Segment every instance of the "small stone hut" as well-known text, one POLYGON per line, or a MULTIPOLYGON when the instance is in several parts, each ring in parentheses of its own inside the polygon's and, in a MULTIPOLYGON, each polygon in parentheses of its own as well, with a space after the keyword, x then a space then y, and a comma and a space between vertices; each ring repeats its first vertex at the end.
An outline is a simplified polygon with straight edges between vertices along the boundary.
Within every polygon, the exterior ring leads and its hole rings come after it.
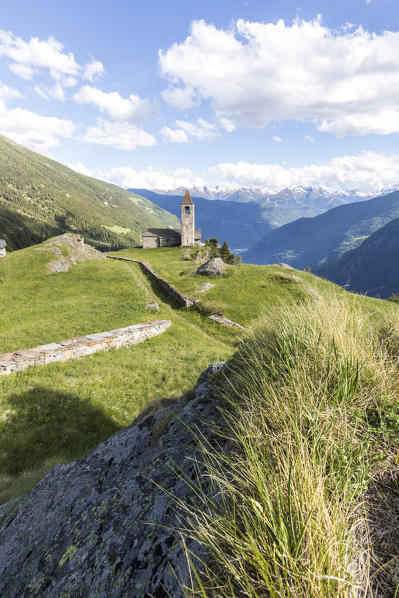
POLYGON ((194 204, 191 198, 189 191, 187 191, 181 205, 181 229, 167 229, 147 228, 142 231, 143 249, 162 247, 175 246, 189 247, 201 243, 201 230, 195 228, 194 208, 194 204))
POLYGON ((1 239, 0 240, 0 258, 5 257, 6 255, 6 244, 5 240, 1 239))

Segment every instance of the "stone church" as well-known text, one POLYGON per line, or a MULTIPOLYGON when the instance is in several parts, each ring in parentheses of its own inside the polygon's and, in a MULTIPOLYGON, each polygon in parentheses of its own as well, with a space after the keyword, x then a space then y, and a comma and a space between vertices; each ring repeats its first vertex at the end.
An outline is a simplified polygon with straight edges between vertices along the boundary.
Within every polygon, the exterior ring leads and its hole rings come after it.
POLYGON ((189 192, 187 190, 185 196, 181 204, 181 230, 175 229, 167 229, 147 228, 142 231, 143 249, 176 246, 189 247, 201 243, 201 230, 195 228, 194 205, 189 192))

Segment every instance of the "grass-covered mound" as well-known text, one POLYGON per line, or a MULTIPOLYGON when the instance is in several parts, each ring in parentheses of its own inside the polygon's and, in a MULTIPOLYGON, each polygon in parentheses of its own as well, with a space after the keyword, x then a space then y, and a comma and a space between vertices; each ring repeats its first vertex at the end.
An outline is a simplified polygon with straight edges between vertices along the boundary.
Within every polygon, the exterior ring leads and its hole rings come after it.
POLYGON ((397 462, 399 431, 399 328, 397 317, 364 311, 362 301, 349 301, 330 293, 319 299, 283 309, 272 309, 269 317, 257 326, 229 362, 220 386, 229 434, 236 449, 231 456, 220 455, 214 447, 204 447, 210 475, 221 491, 214 503, 204 495, 204 507, 193 516, 193 534, 208 548, 210 565, 204 575, 195 580, 196 589, 186 593, 205 597, 283 597, 322 598, 358 596, 393 596, 399 580, 397 462), (381 504, 388 487, 391 494, 389 504, 381 504))
POLYGON ((152 402, 164 398, 177 398, 191 389, 201 371, 211 362, 228 357, 240 336, 236 330, 223 330, 211 322, 203 326, 200 314, 178 311, 153 289, 137 265, 103 259, 78 263, 65 272, 52 273, 48 265, 59 258, 41 245, 13 252, 0 260, 0 348, 0 354, 156 319, 172 319, 172 328, 159 337, 134 346, 92 355, 83 359, 33 368, 15 375, 0 376, 0 502, 29 490, 53 465, 81 457, 121 427, 130 424, 135 417, 152 402), (147 305, 156 299, 160 311, 148 310, 147 305))
POLYGON ((327 284, 314 276, 304 272, 286 271, 278 266, 256 266, 250 265, 226 266, 225 276, 209 279, 208 277, 195 274, 201 262, 190 259, 191 251, 186 248, 173 247, 167 248, 146 250, 133 248, 111 253, 111 255, 125 256, 150 262, 154 269, 176 287, 180 292, 189 297, 195 297, 201 301, 204 314, 220 313, 244 326, 250 325, 254 320, 267 314, 271 305, 297 301, 309 295, 309 286, 313 289, 324 288, 327 284), (201 294, 197 293, 202 282, 210 282, 216 286, 201 294))
POLYGON ((130 250, 117 253, 146 259, 168 280, 189 296, 201 298, 204 314, 193 310, 180 310, 148 280, 137 264, 104 259, 77 263, 66 272, 50 273, 49 264, 59 258, 43 245, 13 252, 0 261, 0 303, 6 307, 0 314, 0 354, 155 319, 171 319, 173 325, 165 334, 136 346, 92 355, 80 360, 34 368, 8 377, 0 376, 0 502, 29 489, 52 465, 81 457, 121 427, 127 425, 152 402, 165 398, 176 398, 190 390, 201 372, 211 362, 229 358, 244 333, 240 330, 222 326, 209 320, 209 313, 219 312, 245 325, 268 313, 270 306, 278 304, 290 305, 304 298, 309 285, 331 286, 306 273, 296 273, 300 281, 287 277, 282 268, 245 266, 230 269, 227 276, 213 281, 216 286, 203 294, 195 294, 204 278, 193 274, 199 265, 185 259, 187 251, 176 248, 148 251, 130 250), (146 306, 156 299, 160 311, 151 311, 146 306))
MULTIPOLYGON (((159 318, 173 320, 167 333, 136 346, 95 354, 79 360, 39 367, 0 379, 0 502, 28 491, 53 465, 82 457, 102 441, 160 399, 174 399, 189 391, 208 362, 229 359, 246 332, 214 324, 205 316, 214 310, 248 327, 255 326, 228 365, 227 375, 221 390, 227 402, 228 427, 237 451, 225 462, 208 453, 211 474, 224 488, 223 499, 197 513, 195 532, 208 547, 217 565, 202 582, 204 596, 350 596, 357 583, 363 589, 376 568, 372 558, 368 569, 367 536, 362 516, 370 504, 366 487, 378 475, 387 484, 394 475, 399 414, 397 404, 399 335, 396 304, 353 295, 306 272, 285 270, 278 266, 228 266, 226 276, 211 280, 216 286, 197 296, 203 277, 194 274, 199 264, 188 260, 185 249, 127 250, 118 254, 148 260, 159 273, 186 295, 201 298, 201 311, 179 309, 149 281, 137 264, 104 259, 78 263, 67 272, 51 273, 48 264, 57 257, 50 251, 35 247, 15 252, 0 260, 0 304, 8 307, 0 315, 0 353, 159 318), (152 312, 146 306, 156 299, 160 311, 152 312)), ((375 543, 373 557, 379 558, 379 549, 375 543)))

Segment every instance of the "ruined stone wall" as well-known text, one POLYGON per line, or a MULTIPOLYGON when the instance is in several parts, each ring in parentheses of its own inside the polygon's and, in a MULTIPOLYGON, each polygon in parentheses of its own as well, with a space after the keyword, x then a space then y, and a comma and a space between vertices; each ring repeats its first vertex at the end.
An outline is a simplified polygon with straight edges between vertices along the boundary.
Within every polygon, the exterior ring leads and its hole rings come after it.
POLYGON ((162 290, 175 301, 181 307, 188 307, 196 303, 199 303, 197 299, 186 298, 169 283, 158 274, 154 271, 150 263, 143 261, 131 258, 120 257, 107 255, 108 258, 113 259, 138 263, 149 276, 153 280, 157 283, 162 290))
POLYGON ((0 354, 0 375, 9 374, 23 370, 32 366, 48 364, 54 362, 63 362, 68 360, 85 356, 96 352, 113 348, 125 347, 142 342, 148 338, 156 336, 165 331, 171 324, 171 320, 157 320, 152 322, 134 325, 105 332, 93 334, 40 346, 34 348, 6 354, 0 354))

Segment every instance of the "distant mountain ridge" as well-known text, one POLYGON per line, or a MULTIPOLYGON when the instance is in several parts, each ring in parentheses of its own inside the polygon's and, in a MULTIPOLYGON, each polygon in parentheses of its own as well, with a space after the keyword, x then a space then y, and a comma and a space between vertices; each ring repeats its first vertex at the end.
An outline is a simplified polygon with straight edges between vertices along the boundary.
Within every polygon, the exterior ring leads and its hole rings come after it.
POLYGON ((0 238, 5 239, 9 249, 18 249, 40 242, 49 237, 66 232, 75 232, 83 234, 87 240, 103 248, 114 248, 134 245, 141 242, 141 229, 148 226, 174 227, 179 225, 175 216, 163 210, 145 198, 135 195, 122 188, 79 174, 63 165, 0 136, 0 238))
MULTIPOLYGON (((233 249, 247 249, 271 230, 303 217, 312 217, 332 208, 349 202, 365 200, 364 196, 356 192, 334 195, 322 188, 302 187, 285 188, 276 194, 268 194, 264 187, 242 187, 238 189, 230 189, 202 187, 190 188, 191 197, 195 198, 197 222, 203 233, 203 238, 216 237, 220 240, 226 240, 233 249)), ((129 190, 146 197, 159 206, 179 216, 179 201, 184 196, 186 188, 181 187, 175 190, 163 192, 139 188, 129 190)))
POLYGON ((243 256, 244 261, 248 263, 263 264, 286 262, 299 269, 310 266, 316 273, 329 263, 333 262, 344 253, 357 247, 369 236, 389 222, 399 216, 399 191, 387 195, 336 207, 313 218, 301 218, 266 234, 264 238, 253 245, 243 256))
MULTIPOLYGON (((290 186, 283 188, 278 192, 269 187, 260 185, 254 185, 250 186, 236 186, 232 187, 224 186, 205 186, 189 187, 190 194, 212 200, 216 199, 241 202, 256 201, 271 203, 277 203, 281 200, 293 199, 299 201, 303 198, 328 198, 326 199, 334 198, 342 203, 345 203, 372 197, 376 193, 363 193, 358 190, 338 191, 319 186, 315 187, 302 185, 290 186)), ((152 191, 163 195, 179 195, 185 192, 186 188, 182 186, 172 190, 152 189, 152 191)), ((393 191, 395 189, 390 189, 385 192, 393 191)))

